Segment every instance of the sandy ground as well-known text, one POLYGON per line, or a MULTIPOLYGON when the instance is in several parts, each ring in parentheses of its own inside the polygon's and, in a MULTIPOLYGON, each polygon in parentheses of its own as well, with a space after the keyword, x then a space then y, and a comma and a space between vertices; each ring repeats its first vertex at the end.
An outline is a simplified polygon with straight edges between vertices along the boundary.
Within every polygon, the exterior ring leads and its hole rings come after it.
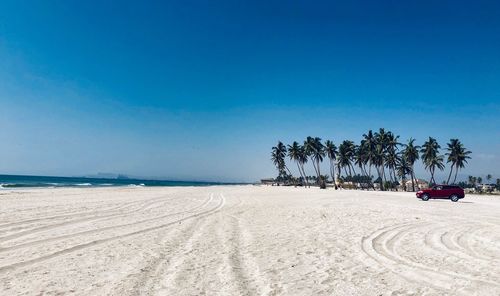
POLYGON ((457 203, 441 200, 423 202, 416 199, 412 193, 392 193, 249 186, 212 187, 44 189, 0 191, 0 295, 324 295, 500 295, 500 198, 469 196, 457 203))

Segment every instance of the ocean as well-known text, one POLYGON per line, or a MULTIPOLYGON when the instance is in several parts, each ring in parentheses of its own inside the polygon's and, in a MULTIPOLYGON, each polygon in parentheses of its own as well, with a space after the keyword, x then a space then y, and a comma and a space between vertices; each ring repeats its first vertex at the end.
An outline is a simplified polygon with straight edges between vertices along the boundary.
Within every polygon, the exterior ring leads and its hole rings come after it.
POLYGON ((98 178, 76 177, 35 176, 15 175, 0 175, 0 189, 17 188, 42 187, 52 188, 61 187, 94 187, 117 186, 198 186, 221 185, 230 183, 206 182, 184 181, 149 180, 141 179, 117 178, 98 178))

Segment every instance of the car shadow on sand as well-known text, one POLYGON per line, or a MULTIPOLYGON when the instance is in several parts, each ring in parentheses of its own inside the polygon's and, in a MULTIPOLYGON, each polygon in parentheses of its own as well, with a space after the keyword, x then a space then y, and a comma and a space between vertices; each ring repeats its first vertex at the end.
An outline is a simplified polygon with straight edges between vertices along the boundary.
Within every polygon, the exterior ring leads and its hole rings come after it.
MULTIPOLYGON (((440 202, 444 203, 446 202, 450 203, 452 201, 448 199, 431 199, 427 201, 423 201, 421 200, 423 202, 440 202)), ((469 204, 473 204, 476 202, 468 201, 460 201, 462 200, 455 202, 457 203, 464 203, 469 204)))

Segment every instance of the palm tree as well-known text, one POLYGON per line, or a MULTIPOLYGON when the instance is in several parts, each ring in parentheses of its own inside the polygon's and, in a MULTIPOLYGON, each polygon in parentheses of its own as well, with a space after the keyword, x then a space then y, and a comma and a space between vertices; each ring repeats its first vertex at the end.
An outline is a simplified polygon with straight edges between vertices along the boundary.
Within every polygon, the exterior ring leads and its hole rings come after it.
POLYGON ((425 168, 430 170, 432 172, 431 175, 431 182, 435 184, 436 183, 434 177, 435 170, 436 168, 442 171, 445 169, 444 161, 444 157, 442 155, 438 155, 434 157, 429 159, 425 164, 425 168))
POLYGON ((307 154, 304 146, 300 146, 300 149, 298 157, 299 157, 299 162, 302 172, 305 177, 306 186, 310 187, 309 186, 308 179, 306 175, 305 169, 305 165, 308 161, 308 156, 307 154))
POLYGON ((285 162, 284 157, 279 147, 277 146, 273 147, 272 148, 271 159, 278 170, 279 174, 279 176, 282 176, 286 174, 285 169, 285 162))
POLYGON ((458 170, 465 167, 467 160, 471 158, 469 155, 472 151, 468 151, 458 139, 450 139, 450 143, 447 144, 447 148, 448 152, 446 153, 447 157, 447 162, 452 164, 450 169, 450 173, 448 179, 446 183, 449 184, 449 182, 454 168, 455 170, 455 175, 453 183, 457 182, 456 181, 458 170))
POLYGON ((325 151, 330 161, 330 171, 334 185, 336 191, 338 188, 336 183, 335 172, 335 166, 334 162, 336 161, 338 152, 336 146, 332 141, 328 140, 325 143, 325 151))
POLYGON ((352 161, 354 157, 355 149, 355 147, 354 142, 346 140, 339 145, 338 160, 339 167, 344 168, 344 173, 345 171, 346 176, 352 176, 352 172, 354 169, 352 165, 352 161))
POLYGON ((286 172, 287 170, 290 176, 292 175, 290 171, 286 165, 285 160, 287 149, 285 145, 284 145, 280 140, 277 145, 278 146, 272 147, 271 159, 277 168, 279 172, 279 177, 286 179, 286 172))
POLYGON ((386 155, 385 163, 387 167, 389 170, 389 175, 391 180, 392 180, 394 176, 394 181, 397 181, 395 170, 396 164, 398 157, 398 148, 401 144, 398 142, 399 136, 394 135, 390 130, 387 134, 386 151, 386 155), (392 171, 392 176, 391 174, 392 171))
MULTIPOLYGON (((356 165, 360 168, 362 179, 364 184, 375 189, 372 182, 372 178, 369 174, 366 168, 370 161, 370 154, 368 150, 368 146, 365 144, 365 140, 361 140, 360 144, 359 146, 355 146, 354 157, 354 164, 356 165)), ((365 188, 365 186, 362 187, 365 188)), ((367 186, 366 189, 368 189, 367 186)))
POLYGON ((385 172, 384 168, 385 166, 384 162, 385 154, 386 153, 389 140, 389 135, 385 130, 384 128, 380 128, 379 130, 380 131, 375 133, 375 138, 376 142, 380 147, 378 153, 381 154, 381 159, 379 159, 379 164, 381 172, 381 174, 384 179, 385 182, 386 180, 385 172))
POLYGON ((389 170, 389 176, 391 181, 397 181, 396 175, 395 172, 399 157, 396 151, 392 149, 388 149, 388 151, 385 155, 385 163, 387 167, 389 170), (393 174, 390 173, 393 172, 393 174))
MULTIPOLYGON (((314 138, 309 136, 308 136, 304 142, 303 144, 304 150, 305 153, 308 158, 311 157, 314 149, 314 138)), ((312 163, 316 174, 317 172, 316 165, 314 162, 312 163)))
POLYGON ((377 180, 381 181, 380 182, 379 184, 381 190, 384 191, 384 186, 382 176, 381 166, 382 168, 383 166, 384 160, 383 162, 384 155, 383 148, 381 144, 377 144, 374 151, 373 152, 372 159, 372 163, 375 167, 377 171, 378 176, 377 180))
POLYGON ((321 180, 320 164, 325 156, 325 152, 324 147, 321 141, 321 138, 317 137, 313 138, 308 136, 305 142, 305 147, 307 155, 311 156, 313 163, 317 176, 317 181, 321 188, 326 188, 326 185, 322 179, 321 180))
POLYGON ((489 183, 491 181, 492 177, 491 173, 490 175, 489 173, 486 177, 486 178, 488 181, 489 183))
POLYGON ((356 165, 360 168, 361 174, 361 175, 366 176, 367 174, 365 167, 365 166, 368 162, 368 154, 366 150, 366 146, 364 145, 362 140, 359 146, 355 146, 354 157, 354 164, 356 165))
POLYGON ((431 178, 430 182, 436 184, 434 177, 435 169, 444 170, 444 163, 443 165, 444 157, 439 154, 439 150, 441 147, 435 139, 430 136, 428 140, 422 145, 422 149, 420 151, 422 154, 422 158, 425 168, 429 170, 431 174, 431 178))
POLYGON ((371 178, 371 168, 373 164, 373 159, 375 152, 376 141, 374 136, 372 130, 369 130, 367 134, 363 134, 363 136, 362 145, 365 146, 364 151, 365 151, 369 166, 368 170, 368 174, 371 178))
POLYGON ((476 178, 470 175, 469 174, 468 179, 469 184, 475 186, 476 178))
POLYGON ((411 169, 412 190, 415 191, 415 185, 414 183, 415 179, 414 168, 414 164, 419 158, 419 152, 420 146, 414 144, 415 140, 416 139, 410 138, 403 151, 403 155, 411 169))
POLYGON ((297 142, 295 141, 290 145, 288 145, 288 155, 290 159, 296 162, 299 173, 302 179, 306 182, 305 175, 304 171, 302 173, 301 164, 302 160, 301 155, 303 147, 297 142))
POLYGON ((366 177, 366 181, 368 181, 368 185, 375 189, 373 182, 372 183, 371 167, 373 163, 373 157, 375 152, 370 145, 369 140, 365 138, 360 141, 360 145, 357 147, 356 156, 355 154, 356 161, 355 163, 359 166, 366 177), (368 165, 368 170, 366 169, 368 165))
POLYGON ((405 191, 406 191, 406 175, 411 174, 412 170, 412 168, 408 163, 403 153, 399 158, 398 156, 398 162, 396 168, 397 174, 400 178, 401 176, 402 184, 402 185, 405 191))

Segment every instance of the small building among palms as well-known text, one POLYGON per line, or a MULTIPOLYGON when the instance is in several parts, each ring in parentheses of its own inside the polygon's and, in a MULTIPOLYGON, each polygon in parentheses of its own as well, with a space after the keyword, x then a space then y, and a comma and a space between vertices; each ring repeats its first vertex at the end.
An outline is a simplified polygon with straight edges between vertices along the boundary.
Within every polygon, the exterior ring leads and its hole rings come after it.
POLYGON ((276 180, 273 178, 263 178, 265 179, 261 179, 261 184, 264 185, 270 185, 274 186, 276 184, 276 180))
POLYGON ((487 192, 491 192, 495 190, 496 188, 496 184, 482 184, 478 186, 480 187, 482 191, 487 192))
MULTIPOLYGON (((415 178, 413 184, 414 182, 415 189, 416 191, 424 189, 429 188, 429 184, 426 180, 415 178)), ((405 184, 406 186, 406 191, 413 191, 412 179, 408 180, 407 180, 405 184)))

